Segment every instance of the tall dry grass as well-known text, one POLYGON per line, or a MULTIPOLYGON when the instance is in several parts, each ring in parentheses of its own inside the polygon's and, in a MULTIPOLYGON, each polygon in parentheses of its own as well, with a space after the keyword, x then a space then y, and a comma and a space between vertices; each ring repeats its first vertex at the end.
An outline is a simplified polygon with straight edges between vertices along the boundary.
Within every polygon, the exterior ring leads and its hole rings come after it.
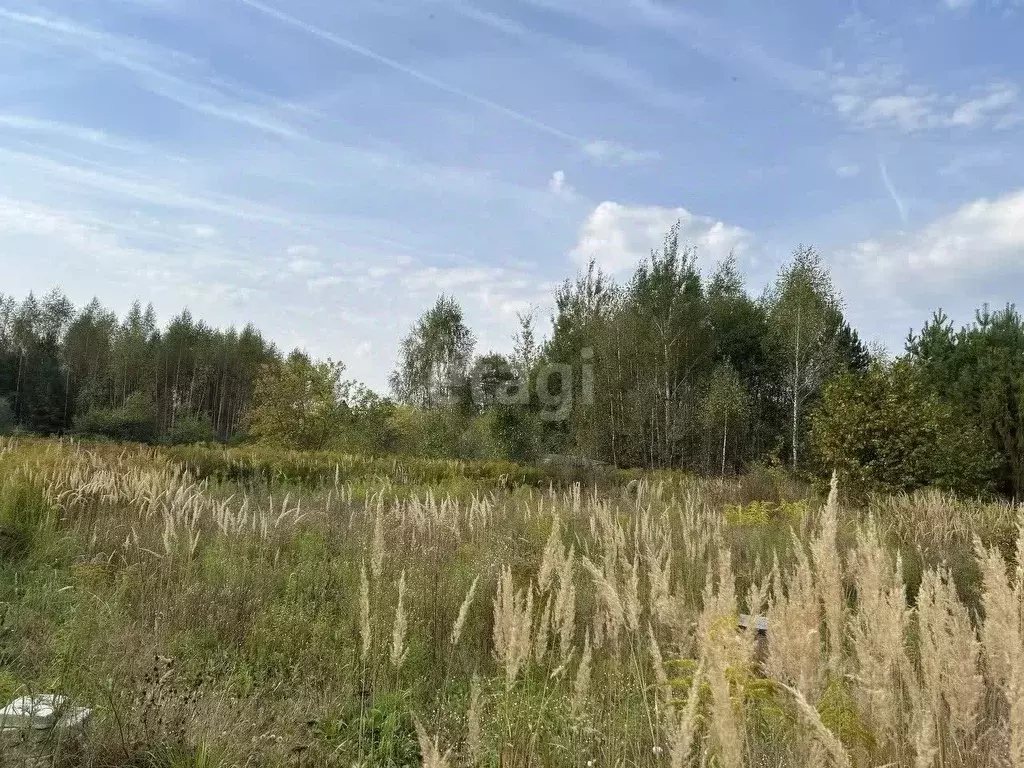
POLYGON ((0 600, 6 608, 0 642, 0 693, 58 687, 98 710, 84 750, 64 757, 74 766, 400 766, 790 766, 1024 766, 1024 531, 1018 511, 927 495, 844 508, 835 483, 827 501, 793 507, 779 516, 725 514, 749 492, 741 483, 645 480, 635 492, 519 487, 452 496, 439 489, 405 493, 386 477, 367 477, 310 486, 243 485, 198 477, 158 450, 33 441, 0 444, 0 530, 19 543, 0 566, 0 600), (741 612, 768 617, 768 641, 738 626, 741 612))

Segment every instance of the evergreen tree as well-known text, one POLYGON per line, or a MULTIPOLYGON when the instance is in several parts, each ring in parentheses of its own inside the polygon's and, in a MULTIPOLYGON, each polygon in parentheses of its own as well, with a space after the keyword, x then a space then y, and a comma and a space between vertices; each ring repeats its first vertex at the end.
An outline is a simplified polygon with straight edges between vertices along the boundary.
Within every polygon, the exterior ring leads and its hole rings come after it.
POLYGON ((986 444, 984 436, 960 411, 929 388, 921 372, 907 359, 888 365, 876 362, 863 374, 847 373, 827 384, 813 415, 811 440, 824 474, 836 469, 842 473, 845 482, 860 490, 902 492, 928 486, 972 494, 984 490, 990 482, 995 453, 986 444))
POLYGON ((1013 306, 992 313, 986 306, 977 313, 974 323, 955 333, 949 320, 941 311, 936 313, 919 335, 908 338, 908 356, 923 373, 931 389, 968 416, 987 438, 989 446, 1000 457, 996 471, 998 490, 1017 498, 1024 494, 1024 321, 1013 306))

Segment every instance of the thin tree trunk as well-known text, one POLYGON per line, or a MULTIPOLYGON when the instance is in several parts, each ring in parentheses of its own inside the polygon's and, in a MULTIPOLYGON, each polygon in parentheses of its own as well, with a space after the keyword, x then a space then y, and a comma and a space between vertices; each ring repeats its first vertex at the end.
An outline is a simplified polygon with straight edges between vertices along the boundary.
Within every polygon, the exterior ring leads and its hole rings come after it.
POLYGON ((25 355, 24 349, 22 349, 19 358, 19 364, 17 378, 15 400, 15 408, 14 408, 16 420, 20 423, 22 423, 21 410, 22 403, 21 386, 22 374, 25 355))
POLYGON ((793 396, 792 450, 792 462, 793 470, 796 471, 798 467, 798 442, 799 400, 800 352, 801 332, 801 310, 798 306, 795 350, 794 359, 793 396))
POLYGON ((728 421, 726 418, 723 431, 722 454, 721 475, 724 480, 726 470, 727 438, 728 434, 728 421))

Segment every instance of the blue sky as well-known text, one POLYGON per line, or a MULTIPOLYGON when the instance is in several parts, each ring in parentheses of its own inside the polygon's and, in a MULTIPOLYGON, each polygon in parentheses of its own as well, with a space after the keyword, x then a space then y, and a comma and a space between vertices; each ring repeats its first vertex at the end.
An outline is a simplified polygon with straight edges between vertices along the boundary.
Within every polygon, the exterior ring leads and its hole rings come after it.
POLYGON ((826 256, 855 325, 892 349, 938 305, 965 322, 977 304, 1014 301, 1024 280, 1024 2, 1017 0, 863 0, 852 2, 589 0, 0 0, 0 291, 19 296, 60 284, 78 304, 94 296, 122 312, 134 298, 152 302, 164 320, 184 306, 215 325, 255 322, 280 344, 345 361, 353 375, 382 388, 402 334, 439 292, 458 296, 485 350, 507 348, 517 312, 535 306, 544 318, 554 286, 590 259, 625 277, 677 218, 708 269, 730 250, 738 254, 753 290, 760 290, 796 245, 812 243, 826 256))

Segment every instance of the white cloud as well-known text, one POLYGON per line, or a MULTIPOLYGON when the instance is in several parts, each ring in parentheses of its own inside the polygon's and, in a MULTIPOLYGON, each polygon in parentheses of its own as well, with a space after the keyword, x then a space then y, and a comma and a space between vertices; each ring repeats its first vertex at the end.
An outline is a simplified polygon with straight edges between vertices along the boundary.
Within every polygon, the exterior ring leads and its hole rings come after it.
POLYGON ((210 239, 216 237, 218 234, 218 230, 214 227, 207 225, 184 225, 182 228, 185 232, 193 237, 200 239, 210 239))
POLYGON ((841 165, 835 168, 835 173, 841 178, 852 178, 858 176, 860 172, 860 167, 855 164, 844 164, 846 165, 841 165))
POLYGON ((141 85, 152 92, 191 110, 282 138, 297 139, 303 135, 258 109, 229 98, 225 101, 225 92, 233 88, 212 88, 200 81, 180 76, 162 66, 167 62, 193 69, 199 64, 196 60, 177 51, 166 49, 128 37, 112 35, 66 18, 28 14, 0 8, 0 21, 23 28, 26 38, 37 36, 51 47, 58 46, 75 48, 104 64, 131 73, 141 85))
POLYGON ((1018 289, 1024 278, 1024 188, 993 199, 980 199, 966 204, 919 229, 871 239, 835 253, 832 260, 833 273, 845 296, 849 319, 866 340, 882 340, 893 352, 902 350, 908 331, 918 331, 934 310, 942 309, 958 324, 971 322, 975 311, 985 303, 996 308, 1019 300, 1018 289))
POLYGON ((560 197, 570 199, 575 196, 575 190, 571 185, 567 183, 565 173, 561 170, 557 170, 552 175, 548 182, 548 187, 551 192, 560 197))
POLYGON ((973 127, 982 123, 992 114, 1002 112, 1016 104, 1018 99, 1018 89, 1014 85, 1007 83, 996 83, 989 86, 986 93, 980 97, 968 100, 957 107, 950 118, 950 124, 957 126, 973 127))
POLYGON ((289 262, 288 266, 291 272, 301 275, 314 273, 320 270, 322 266, 321 262, 312 259, 296 258, 289 262))
POLYGON ((853 266, 868 283, 894 286, 901 290, 962 290, 966 283, 1005 287, 1019 285, 1024 275, 1024 188, 996 199, 981 199, 964 205, 952 213, 936 220, 919 231, 884 240, 871 240, 857 244, 849 255, 853 266))
POLYGON ((843 76, 833 80, 832 104, 840 115, 860 128, 894 128, 905 133, 912 133, 935 125, 938 121, 935 96, 925 92, 885 93, 886 87, 872 77, 843 76))
POLYGON ((975 89, 971 95, 940 94, 927 87, 904 84, 901 72, 874 65, 875 70, 853 75, 844 74, 833 77, 831 83, 832 94, 831 102, 837 113, 855 126, 864 129, 890 129, 909 134, 929 130, 953 127, 957 128, 1008 127, 1014 118, 1013 108, 1019 103, 1018 87, 1006 82, 995 82, 975 89))
POLYGON ((408 289, 419 292, 449 292, 490 283, 497 284, 507 281, 510 272, 502 268, 473 265, 464 267, 442 267, 426 266, 407 272, 402 279, 402 284, 408 289))
POLYGON ((974 0, 942 0, 944 5, 951 10, 957 10, 967 8, 973 5, 974 0))
POLYGON ((578 71, 615 89, 622 91, 643 104, 673 112, 684 113, 692 110, 699 100, 690 94, 662 87, 644 70, 635 68, 626 60, 600 49, 576 44, 562 37, 558 37, 527 27, 508 17, 461 3, 451 4, 451 10, 511 37, 539 46, 549 52, 566 60, 578 71))
POLYGON ((586 264, 592 259, 602 268, 615 274, 632 270, 654 250, 662 245, 666 234, 675 223, 680 223, 680 243, 696 246, 704 261, 716 262, 731 252, 741 253, 749 246, 750 234, 745 230, 708 217, 693 214, 683 208, 672 208, 653 206, 633 206, 607 201, 597 206, 582 225, 577 243, 570 253, 571 258, 579 264, 586 264))
POLYGON ((342 276, 332 275, 311 279, 307 281, 307 287, 312 291, 317 291, 333 287, 341 284, 343 280, 342 276))
POLYGON ((27 133, 37 138, 41 135, 56 136, 124 153, 142 154, 153 151, 151 147, 112 136, 105 132, 64 122, 17 114, 5 113, 0 115, 0 128, 27 133))
POLYGON ((606 140, 593 140, 583 145, 583 152, 592 160, 603 165, 635 165, 650 161, 658 158, 658 153, 651 151, 642 151, 631 148, 614 141, 606 140))

